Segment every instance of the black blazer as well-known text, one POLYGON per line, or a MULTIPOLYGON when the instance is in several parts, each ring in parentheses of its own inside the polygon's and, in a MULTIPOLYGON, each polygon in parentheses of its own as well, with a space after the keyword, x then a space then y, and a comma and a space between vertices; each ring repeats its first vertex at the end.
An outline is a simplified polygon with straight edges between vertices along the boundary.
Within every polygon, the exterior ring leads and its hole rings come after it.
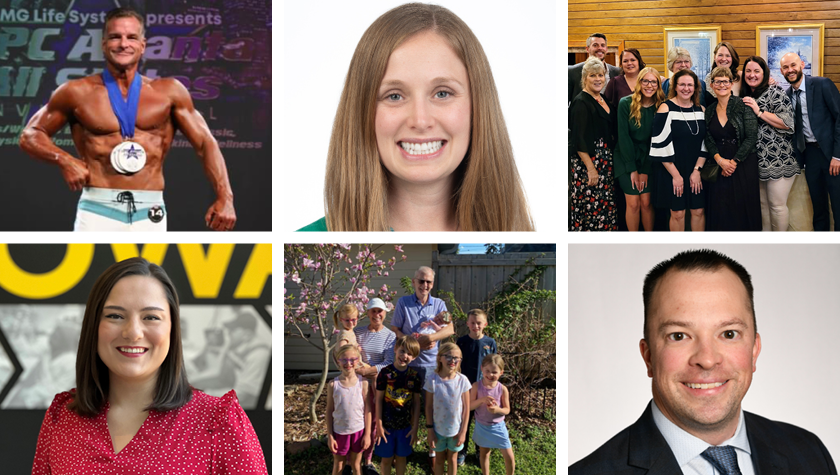
MULTIPOLYGON (((817 436, 803 429, 789 424, 772 421, 745 411, 745 422, 751 449, 751 455, 756 475, 837 475, 837 470, 829 453, 817 436)), ((625 429, 588 456, 569 467, 569 475, 678 475, 682 473, 673 453, 653 420, 652 409, 650 403, 642 416, 632 425, 625 429)))
MULTIPOLYGON (((810 125, 819 146, 828 161, 834 156, 840 155, 840 93, 832 80, 822 77, 803 76, 806 93, 807 109, 810 125)), ((794 89, 790 86, 786 92, 795 106, 794 89)), ((795 146, 795 155, 800 164, 804 164, 804 158, 795 146)))

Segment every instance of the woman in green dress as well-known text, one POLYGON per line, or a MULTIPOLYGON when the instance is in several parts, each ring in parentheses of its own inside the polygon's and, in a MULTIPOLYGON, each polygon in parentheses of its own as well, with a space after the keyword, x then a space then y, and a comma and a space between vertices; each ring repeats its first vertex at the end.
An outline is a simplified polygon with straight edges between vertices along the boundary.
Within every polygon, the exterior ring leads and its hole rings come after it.
POLYGON ((633 94, 620 99, 617 114, 618 143, 614 159, 615 175, 626 197, 626 222, 629 231, 639 231, 640 216, 645 231, 653 231, 654 211, 651 201, 649 181, 651 165, 649 158, 653 118, 658 107, 665 99, 660 82, 661 78, 657 70, 651 67, 646 67, 640 73, 633 94))

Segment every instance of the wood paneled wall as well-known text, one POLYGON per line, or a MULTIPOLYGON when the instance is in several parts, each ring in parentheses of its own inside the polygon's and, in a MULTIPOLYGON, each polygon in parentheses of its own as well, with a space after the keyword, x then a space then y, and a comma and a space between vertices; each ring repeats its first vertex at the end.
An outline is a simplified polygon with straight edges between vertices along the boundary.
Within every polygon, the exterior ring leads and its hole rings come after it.
POLYGON ((722 29, 722 40, 732 43, 741 58, 756 54, 756 26, 763 25, 796 22, 803 23, 825 23, 824 68, 823 75, 840 85, 840 1, 804 0, 795 1, 773 0, 655 0, 632 1, 611 0, 569 0, 568 41, 585 40, 591 33, 600 32, 607 36, 609 44, 621 40, 625 41, 625 47, 638 49, 646 63, 665 75, 663 27, 681 26, 720 25, 722 29))

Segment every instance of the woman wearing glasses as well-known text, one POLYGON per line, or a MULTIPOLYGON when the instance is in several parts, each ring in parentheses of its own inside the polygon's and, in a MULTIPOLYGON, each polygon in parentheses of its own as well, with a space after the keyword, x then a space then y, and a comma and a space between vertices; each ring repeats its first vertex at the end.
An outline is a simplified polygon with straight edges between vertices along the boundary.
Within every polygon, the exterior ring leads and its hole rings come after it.
MULTIPOLYGON (((692 61, 690 53, 687 49, 680 47, 673 47, 668 51, 667 60, 667 65, 668 69, 672 74, 676 74, 680 70, 692 68, 692 61)), ((706 87, 704 82, 700 82, 699 100, 701 106, 705 107, 706 105, 705 99, 706 95, 706 87)), ((668 96, 670 85, 670 78, 664 80, 662 83, 662 90, 666 97, 668 96)))
POLYGON ((707 229, 711 231, 761 231, 761 221, 758 164, 755 147, 757 138, 758 126, 756 116, 739 97, 732 95, 732 84, 736 77, 728 67, 716 67, 710 74, 711 83, 717 98, 717 104, 705 110, 705 120, 708 132, 705 139, 705 145, 711 158, 716 162, 704 175, 710 179, 704 183, 707 190, 707 229), (720 167, 716 174, 714 166, 720 167))
POLYGON ((650 148, 652 127, 655 112, 665 99, 660 84, 660 76, 657 70, 651 67, 646 67, 638 75, 639 79, 632 94, 619 100, 617 115, 618 143, 615 154, 614 166, 616 177, 626 197, 626 223, 629 231, 639 231, 640 214, 645 231, 653 231, 654 212, 651 200, 649 177, 651 173, 650 148))
POLYGON ((656 208, 670 208, 669 231, 684 231, 686 210, 690 210, 690 223, 692 231, 703 231, 705 227, 705 197, 699 170, 705 162, 706 152, 703 142, 706 135, 706 124, 703 118, 703 109, 699 102, 700 90, 700 81, 691 69, 684 69, 677 72, 672 79, 672 87, 668 95, 668 100, 660 105, 654 118, 650 155, 653 162, 661 162, 662 166, 655 167, 654 197, 656 208))

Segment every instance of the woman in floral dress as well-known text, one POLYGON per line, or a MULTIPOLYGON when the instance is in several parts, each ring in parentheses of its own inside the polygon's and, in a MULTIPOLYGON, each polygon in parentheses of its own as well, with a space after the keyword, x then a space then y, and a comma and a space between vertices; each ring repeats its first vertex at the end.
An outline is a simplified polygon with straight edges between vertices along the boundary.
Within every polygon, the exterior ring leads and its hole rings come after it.
POLYGON ((570 231, 617 230, 616 215, 616 207, 614 199, 612 150, 615 144, 614 137, 615 112, 601 94, 605 79, 605 66, 599 59, 592 57, 584 63, 582 70, 582 92, 572 101, 570 112, 572 118, 571 145, 572 183, 570 200, 571 216, 570 231))

